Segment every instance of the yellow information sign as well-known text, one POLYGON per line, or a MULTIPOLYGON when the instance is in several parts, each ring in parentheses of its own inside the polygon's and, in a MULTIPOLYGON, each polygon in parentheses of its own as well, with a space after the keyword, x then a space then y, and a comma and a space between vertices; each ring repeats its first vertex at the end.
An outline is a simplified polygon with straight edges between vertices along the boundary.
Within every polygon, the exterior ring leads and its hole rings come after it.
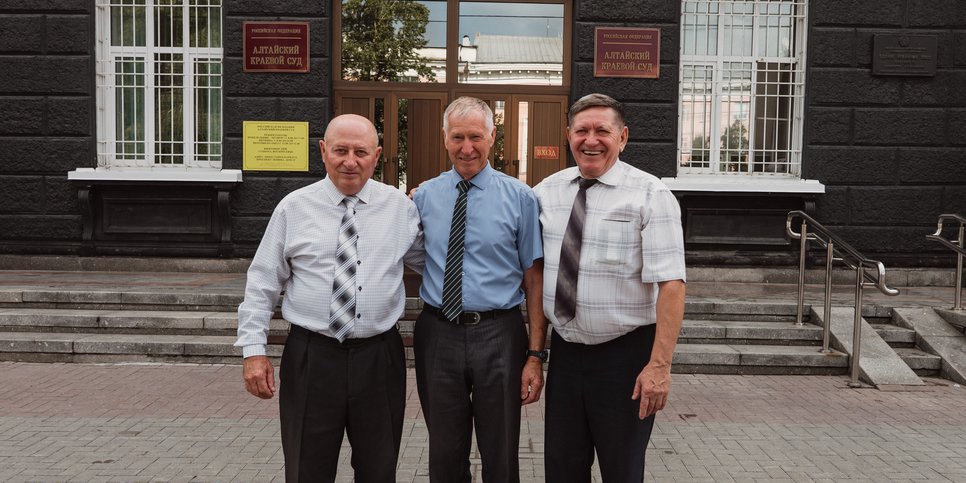
POLYGON ((308 171, 309 122, 253 121, 243 121, 243 170, 250 171, 308 171))

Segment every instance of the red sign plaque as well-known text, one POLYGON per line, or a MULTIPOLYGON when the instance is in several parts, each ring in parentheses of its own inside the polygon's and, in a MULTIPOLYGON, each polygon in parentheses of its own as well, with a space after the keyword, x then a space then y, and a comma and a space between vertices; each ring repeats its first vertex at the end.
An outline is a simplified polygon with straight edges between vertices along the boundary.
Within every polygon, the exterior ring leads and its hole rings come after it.
POLYGON ((595 27, 594 76, 600 77, 659 78, 660 53, 660 29, 654 28, 631 28, 595 27))
POLYGON ((305 73, 309 71, 309 25, 305 22, 252 22, 243 22, 243 44, 244 72, 286 72, 305 73))
POLYGON ((534 159, 545 159, 554 160, 559 159, 559 146, 534 146, 534 159))

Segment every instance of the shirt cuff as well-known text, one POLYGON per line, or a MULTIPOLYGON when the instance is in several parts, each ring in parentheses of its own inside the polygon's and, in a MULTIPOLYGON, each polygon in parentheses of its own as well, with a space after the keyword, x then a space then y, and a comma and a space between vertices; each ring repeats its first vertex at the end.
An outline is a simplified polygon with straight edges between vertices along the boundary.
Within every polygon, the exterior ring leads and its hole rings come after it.
POLYGON ((266 349, 265 345, 259 344, 255 344, 253 345, 248 345, 243 347, 243 357, 246 358, 254 356, 266 356, 266 349))

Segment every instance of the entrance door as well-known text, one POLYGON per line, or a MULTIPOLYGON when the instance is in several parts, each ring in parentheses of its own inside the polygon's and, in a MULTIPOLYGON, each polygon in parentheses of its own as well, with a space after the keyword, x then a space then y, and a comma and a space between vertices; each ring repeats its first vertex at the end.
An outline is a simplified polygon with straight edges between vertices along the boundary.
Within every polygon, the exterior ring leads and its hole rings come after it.
MULTIPOLYGON (((375 125, 383 147, 383 158, 377 167, 375 179, 400 188, 406 191, 450 168, 450 163, 443 145, 442 116, 448 101, 446 93, 347 91, 336 94, 336 114, 353 113, 369 118, 375 125)), ((491 166, 532 186, 551 174, 566 167, 567 149, 565 134, 567 97, 563 96, 519 96, 503 94, 459 92, 459 95, 473 95, 489 103, 494 112, 494 123, 497 131, 494 146, 490 154, 491 166)))
POLYGON ((353 113, 368 118, 375 126, 383 147, 382 158, 377 166, 374 179, 399 188, 405 191, 447 169, 449 164, 443 147, 442 128, 442 114, 446 104, 446 94, 431 93, 377 92, 352 91, 336 95, 336 115, 353 113))

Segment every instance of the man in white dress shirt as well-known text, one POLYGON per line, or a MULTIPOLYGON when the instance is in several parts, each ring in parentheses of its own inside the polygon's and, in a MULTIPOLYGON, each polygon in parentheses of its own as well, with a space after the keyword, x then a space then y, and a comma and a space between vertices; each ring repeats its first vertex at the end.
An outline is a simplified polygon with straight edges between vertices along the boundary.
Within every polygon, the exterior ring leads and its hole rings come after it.
POLYGON ((577 165, 546 178, 534 190, 540 203, 545 261, 543 293, 544 311, 554 326, 546 391, 546 478, 548 482, 590 482, 595 452, 604 482, 641 482, 644 474, 644 456, 656 412, 664 408, 670 387, 670 367, 684 312, 685 272, 682 230, 678 203, 668 188, 655 177, 618 159, 629 138, 621 104, 604 94, 591 94, 576 101, 568 113, 568 142, 577 165))
POLYGON ((379 182, 369 182, 381 150, 375 128, 366 118, 346 114, 332 119, 320 144, 327 178, 288 194, 276 207, 248 272, 245 300, 239 307, 238 347, 242 347, 244 358, 243 377, 247 391, 260 398, 271 398, 277 392, 272 364, 265 355, 268 329, 281 291, 285 290, 281 316, 292 324, 281 361, 279 396, 281 432, 287 482, 334 481, 343 435, 347 432, 351 446, 355 482, 394 482, 406 396, 406 371, 403 345, 396 324, 404 310, 405 294, 403 283, 404 262, 419 271, 423 267, 422 234, 415 204, 400 191, 379 182))

